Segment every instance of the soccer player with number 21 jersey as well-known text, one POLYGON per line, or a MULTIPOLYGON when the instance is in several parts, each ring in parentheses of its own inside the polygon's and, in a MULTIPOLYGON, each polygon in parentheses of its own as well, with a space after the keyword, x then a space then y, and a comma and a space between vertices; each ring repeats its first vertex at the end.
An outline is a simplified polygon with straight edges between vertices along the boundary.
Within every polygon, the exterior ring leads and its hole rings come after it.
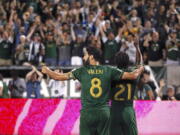
POLYGON ((59 80, 64 81, 62 80, 76 79, 80 81, 81 83, 82 90, 81 95, 81 102, 82 106, 80 120, 80 135, 109 135, 110 119, 110 113, 109 102, 108 102, 110 97, 111 83, 113 81, 117 81, 121 79, 125 80, 134 80, 141 74, 144 69, 144 67, 140 66, 140 67, 131 72, 125 72, 117 68, 109 66, 106 66, 100 65, 101 57, 101 53, 96 49, 92 47, 88 47, 85 52, 84 55, 83 59, 84 63, 84 66, 67 73, 58 73, 54 72, 47 67, 45 65, 42 69, 42 72, 50 76, 52 79, 59 80))

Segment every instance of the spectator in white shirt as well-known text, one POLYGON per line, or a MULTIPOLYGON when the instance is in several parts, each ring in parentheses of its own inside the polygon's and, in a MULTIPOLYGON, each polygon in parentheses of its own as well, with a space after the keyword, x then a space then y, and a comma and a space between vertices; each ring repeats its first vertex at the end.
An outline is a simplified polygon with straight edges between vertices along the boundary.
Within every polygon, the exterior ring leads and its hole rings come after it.
POLYGON ((134 44, 134 35, 130 33, 130 35, 129 33, 125 41, 121 42, 123 43, 121 49, 119 50, 126 52, 128 55, 130 59, 130 62, 134 64, 136 60, 136 48, 134 44))

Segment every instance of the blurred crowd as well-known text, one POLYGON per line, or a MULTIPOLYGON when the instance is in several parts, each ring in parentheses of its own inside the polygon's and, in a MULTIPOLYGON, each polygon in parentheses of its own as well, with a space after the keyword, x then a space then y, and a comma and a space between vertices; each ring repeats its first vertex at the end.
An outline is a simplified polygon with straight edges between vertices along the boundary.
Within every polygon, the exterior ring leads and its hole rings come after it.
MULTIPOLYGON (((83 56, 84 48, 88 46, 92 46, 99 49, 103 55, 102 63, 111 65, 115 64, 113 58, 117 51, 124 51, 129 55, 131 63, 135 63, 136 59, 136 45, 138 44, 142 53, 144 64, 151 66, 180 65, 180 1, 176 0, 0 0, 0 66, 9 66, 13 65, 22 66, 29 66, 33 65, 38 66, 45 64, 49 66, 68 66, 83 65, 83 56)), ((2 75, 0 75, 0 98, 21 98, 25 97, 30 98, 40 98, 44 96, 40 93, 42 78, 42 74, 36 68, 32 66, 32 70, 26 75, 25 79, 20 78, 14 70, 11 74, 12 78, 7 85, 4 83, 2 75)), ((150 71, 145 70, 140 79, 136 96, 137 99, 146 100, 180 100, 180 87, 166 86, 166 81, 161 79, 157 85, 150 77, 150 71)), ((54 80, 47 81, 48 89, 54 92, 50 92, 50 97, 63 97, 64 82, 58 82, 54 80)), ((61 72, 59 69, 55 71, 61 72)))
MULTIPOLYGON (((4 80, 2 74, 0 74, 0 98, 63 98, 64 96, 65 90, 66 92, 65 88, 67 89, 67 87, 65 87, 65 83, 64 81, 59 81, 51 79, 47 79, 46 82, 47 85, 45 85, 46 89, 48 89, 48 95, 50 96, 46 97, 44 95, 44 90, 42 86, 43 84, 42 85, 43 74, 39 71, 38 71, 36 67, 32 66, 32 70, 30 71, 26 74, 25 78, 21 78, 19 75, 19 72, 16 70, 12 70, 10 74, 11 74, 11 79, 7 81, 4 80)), ((62 72, 58 69, 56 69, 55 72, 62 72)))
MULTIPOLYGON (((43 77, 42 73, 37 70, 33 65, 31 71, 27 73, 25 78, 20 78, 18 72, 16 71, 17 70, 11 71, 11 78, 6 84, 4 79, 3 81, 3 77, 0 73, 0 98, 76 98, 69 94, 73 97, 69 97, 64 93, 68 93, 72 92, 68 87, 66 82, 50 79, 45 79, 45 84, 41 83, 43 82, 43 77), (47 89, 48 91, 48 96, 45 96, 43 90, 47 89)), ((137 85, 136 92, 134 99, 139 100, 169 100, 173 101, 180 100, 180 84, 179 86, 171 85, 167 85, 167 82, 163 79, 161 79, 158 83, 152 78, 152 74, 149 69, 148 71, 147 68, 142 74, 137 85)), ((75 82, 74 86, 68 86, 70 87, 74 87, 74 92, 78 92, 78 94, 81 90, 81 86, 79 82, 75 82)), ((56 69, 53 71, 58 72, 63 72, 62 70, 56 69)))
POLYGON ((167 81, 162 78, 163 79, 160 79, 158 83, 154 80, 151 78, 152 74, 149 70, 145 70, 140 77, 139 82, 137 86, 137 90, 136 99, 141 100, 172 100, 170 101, 180 100, 180 86, 172 85, 167 85, 167 81))
POLYGON ((152 66, 175 65, 180 65, 180 1, 176 0, 0 0, 0 66, 19 65, 38 65, 45 64, 51 66, 61 66, 82 65, 83 48, 87 46, 92 46, 101 50, 104 64, 113 64, 113 57, 119 50, 124 51, 128 54, 132 63, 135 63, 136 50, 134 44, 138 42, 143 55, 144 63, 152 66))
MULTIPOLYGON (((24 78, 23 78, 19 76, 19 72, 17 70, 13 70, 10 72, 11 76, 10 80, 6 81, 5 80, 2 75, 0 72, 0 98, 64 98, 65 96, 65 92, 67 92, 67 84, 63 81, 54 80, 46 77, 45 84, 42 84, 43 75, 35 66, 31 66, 32 70, 29 71, 24 78), (48 96, 45 96, 43 91, 47 88, 48 96)), ((64 71, 59 69, 55 69, 54 71, 59 73, 64 71)), ((70 97, 65 97, 68 98, 70 97)))

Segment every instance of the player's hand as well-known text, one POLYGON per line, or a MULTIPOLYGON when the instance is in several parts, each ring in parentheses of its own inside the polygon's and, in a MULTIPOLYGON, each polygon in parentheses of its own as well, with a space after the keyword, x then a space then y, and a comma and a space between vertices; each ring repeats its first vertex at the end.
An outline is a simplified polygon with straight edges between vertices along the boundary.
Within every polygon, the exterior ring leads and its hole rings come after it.
POLYGON ((145 68, 143 65, 139 65, 138 68, 141 72, 142 74, 144 72, 145 68))
POLYGON ((42 69, 42 73, 46 74, 49 69, 47 66, 43 66, 42 69))
POLYGON ((142 64, 140 67, 143 72, 145 69, 145 68, 142 64))

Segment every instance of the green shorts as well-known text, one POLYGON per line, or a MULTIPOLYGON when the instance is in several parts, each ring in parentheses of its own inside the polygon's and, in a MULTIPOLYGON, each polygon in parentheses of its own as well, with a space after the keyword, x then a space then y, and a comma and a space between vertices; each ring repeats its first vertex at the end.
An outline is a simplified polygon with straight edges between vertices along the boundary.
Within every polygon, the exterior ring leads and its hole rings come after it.
POLYGON ((111 114, 110 131, 110 135, 138 135, 138 131, 137 128, 135 112, 132 106, 121 107, 117 106, 112 106, 111 109, 111 114))
POLYGON ((80 135, 109 135, 110 118, 110 111, 109 106, 108 108, 96 109, 92 108, 94 109, 87 109, 81 110, 80 123, 80 135))

